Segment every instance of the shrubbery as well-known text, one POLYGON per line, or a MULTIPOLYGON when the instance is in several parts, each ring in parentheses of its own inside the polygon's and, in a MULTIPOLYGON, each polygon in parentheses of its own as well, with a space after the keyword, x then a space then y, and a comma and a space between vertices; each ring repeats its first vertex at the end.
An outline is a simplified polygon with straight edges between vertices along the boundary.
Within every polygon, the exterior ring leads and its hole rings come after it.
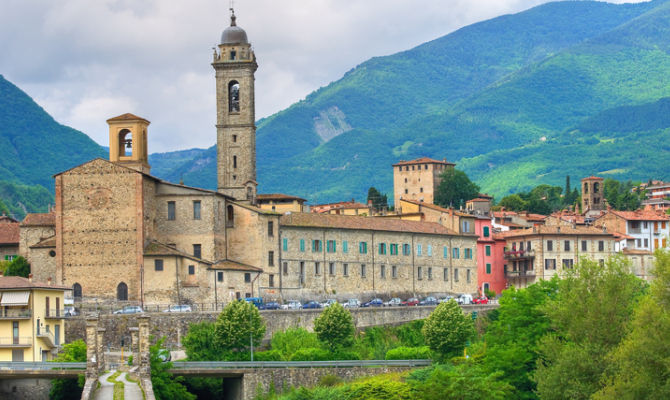
POLYGON ((385 358, 387 360, 399 360, 422 359, 432 359, 431 349, 427 346, 422 346, 420 347, 398 347, 390 350, 386 353, 385 358))
POLYGON ((297 351, 291 356, 290 361, 325 361, 331 359, 331 353, 326 350, 319 348, 305 348, 297 351))

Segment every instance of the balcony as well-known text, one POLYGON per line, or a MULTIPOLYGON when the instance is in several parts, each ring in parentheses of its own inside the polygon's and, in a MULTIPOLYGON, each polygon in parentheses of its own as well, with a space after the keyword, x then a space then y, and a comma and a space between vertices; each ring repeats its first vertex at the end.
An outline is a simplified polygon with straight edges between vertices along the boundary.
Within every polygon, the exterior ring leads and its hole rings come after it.
POLYGON ((504 258, 510 260, 528 259, 533 258, 535 257, 535 253, 534 250, 513 250, 509 251, 505 251, 504 254, 504 258))
POLYGON ((32 337, 27 336, 25 337, 0 337, 0 348, 11 348, 32 347, 32 337))
POLYGON ((0 320, 7 319, 15 320, 26 319, 30 319, 32 315, 32 311, 29 309, 16 309, 6 308, 1 310, 0 311, 0 320))
POLYGON ((52 309, 50 310, 46 310, 46 315, 43 317, 46 319, 62 319, 66 317, 66 314, 64 309, 52 309))
POLYGON ((49 331, 38 331, 35 337, 42 338, 47 345, 52 348, 57 347, 55 338, 54 338, 53 334, 49 331))
POLYGON ((505 271, 505 274, 506 278, 511 279, 528 276, 533 277, 536 275, 535 270, 525 270, 527 271, 519 270, 515 270, 511 271, 505 271))

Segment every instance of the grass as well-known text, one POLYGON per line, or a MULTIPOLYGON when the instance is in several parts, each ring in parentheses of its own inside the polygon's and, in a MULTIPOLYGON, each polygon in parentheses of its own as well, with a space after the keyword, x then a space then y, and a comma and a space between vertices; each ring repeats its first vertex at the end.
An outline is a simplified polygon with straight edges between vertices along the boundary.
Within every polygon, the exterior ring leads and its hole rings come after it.
POLYGON ((109 377, 108 376, 107 381, 114 384, 113 397, 114 400, 123 400, 124 398, 124 394, 125 384, 121 381, 117 381, 116 378, 122 373, 119 371, 117 371, 109 377))

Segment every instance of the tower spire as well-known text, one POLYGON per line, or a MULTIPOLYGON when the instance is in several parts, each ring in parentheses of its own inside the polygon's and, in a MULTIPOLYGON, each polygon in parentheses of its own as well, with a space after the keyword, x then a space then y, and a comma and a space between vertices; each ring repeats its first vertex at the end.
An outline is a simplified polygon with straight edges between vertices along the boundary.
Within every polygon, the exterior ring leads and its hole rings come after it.
POLYGON ((231 13, 231 17, 230 15, 231 21, 231 25, 229 26, 236 26, 236 17, 234 13, 234 0, 230 0, 230 5, 229 9, 231 13))

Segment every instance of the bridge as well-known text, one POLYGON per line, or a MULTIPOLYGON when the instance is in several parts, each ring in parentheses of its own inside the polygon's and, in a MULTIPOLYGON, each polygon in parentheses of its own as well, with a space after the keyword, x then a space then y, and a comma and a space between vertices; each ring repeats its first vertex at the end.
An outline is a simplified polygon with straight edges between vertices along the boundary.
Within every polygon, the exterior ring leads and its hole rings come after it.
POLYGON ((25 379, 29 378, 42 379, 75 378, 79 375, 86 373, 86 362, 0 362, 0 379, 25 379))

